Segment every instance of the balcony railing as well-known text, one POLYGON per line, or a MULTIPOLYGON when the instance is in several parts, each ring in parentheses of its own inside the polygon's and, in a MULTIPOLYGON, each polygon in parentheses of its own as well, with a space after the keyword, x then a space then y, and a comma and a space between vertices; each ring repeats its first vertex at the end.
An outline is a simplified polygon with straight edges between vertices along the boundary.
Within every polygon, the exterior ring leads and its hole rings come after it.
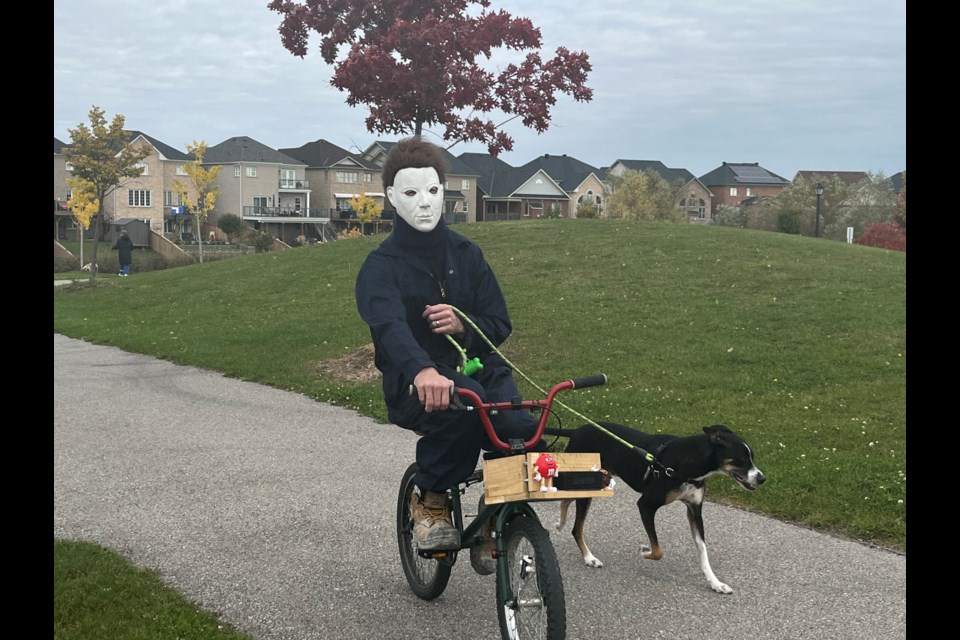
POLYGON ((243 206, 243 217, 264 218, 274 218, 278 217, 289 218, 300 218, 313 219, 322 218, 338 220, 356 219, 356 213, 351 209, 319 208, 299 209, 287 207, 252 206, 243 206))
POLYGON ((305 180, 290 180, 280 179, 277 186, 281 189, 294 190, 309 190, 309 181, 305 180))

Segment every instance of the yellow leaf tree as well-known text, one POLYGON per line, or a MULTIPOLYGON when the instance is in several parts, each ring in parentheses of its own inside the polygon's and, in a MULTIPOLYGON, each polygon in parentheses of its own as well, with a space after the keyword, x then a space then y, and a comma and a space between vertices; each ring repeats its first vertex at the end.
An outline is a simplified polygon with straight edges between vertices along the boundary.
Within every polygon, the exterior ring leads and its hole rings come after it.
POLYGON ((348 200, 348 203, 357 215, 357 219, 362 223, 368 223, 381 215, 382 207, 374 198, 364 193, 360 194, 356 194, 348 200))
POLYGON ((71 196, 68 200, 67 205, 75 222, 80 229, 79 235, 80 247, 80 265, 83 266, 83 245, 84 231, 88 230, 94 217, 100 211, 100 202, 94 193, 95 188, 91 182, 79 177, 70 177, 66 181, 71 190, 71 196))
POLYGON ((119 114, 107 125, 104 110, 93 105, 88 115, 91 126, 81 123, 75 128, 68 130, 72 143, 64 148, 65 159, 72 167, 73 176, 87 181, 97 203, 96 213, 92 217, 95 240, 91 262, 90 277, 91 282, 95 279, 97 271, 97 258, 101 229, 104 219, 103 204, 106 197, 116 189, 124 178, 138 177, 144 172, 140 162, 152 152, 148 147, 136 147, 129 142, 129 132, 124 130, 125 117, 119 114))
POLYGON ((201 231, 203 222, 214 208, 220 191, 216 183, 216 179, 223 166, 215 166, 208 169, 203 166, 203 159, 208 148, 205 141, 194 141, 187 146, 187 152, 195 158, 182 166, 189 179, 185 182, 175 178, 172 184, 173 188, 180 196, 184 204, 194 216, 196 221, 196 231, 195 236, 198 240, 199 256, 200 262, 203 263, 203 241, 201 231))

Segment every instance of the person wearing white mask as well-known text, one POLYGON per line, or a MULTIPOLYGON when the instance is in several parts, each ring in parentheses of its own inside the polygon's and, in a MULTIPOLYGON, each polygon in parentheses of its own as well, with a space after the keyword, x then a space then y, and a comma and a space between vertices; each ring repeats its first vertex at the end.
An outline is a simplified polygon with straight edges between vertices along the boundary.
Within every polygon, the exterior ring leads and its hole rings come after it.
MULTIPOLYGON (((468 477, 476 468, 481 450, 494 450, 475 412, 447 411, 452 386, 471 389, 486 401, 507 401, 519 395, 511 368, 474 330, 498 347, 513 331, 501 287, 478 245, 447 227, 442 215, 446 164, 442 149, 416 136, 399 141, 390 150, 383 167, 383 182, 387 198, 396 210, 393 232, 368 255, 358 274, 355 292, 359 314, 370 329, 390 422, 420 434, 415 452, 419 470, 414 481, 419 491, 411 502, 415 540, 422 550, 458 549, 460 545, 459 532, 452 524, 447 491, 468 477), (457 368, 462 362, 461 348, 469 359, 477 358, 483 367, 469 376, 457 368), (466 324, 452 307, 470 318, 466 324)), ((505 411, 492 418, 500 439, 531 438, 537 423, 528 411, 505 411)), ((471 561, 477 573, 488 574, 495 570, 492 541, 471 547, 471 561)), ((546 450, 542 439, 532 450, 546 450)))

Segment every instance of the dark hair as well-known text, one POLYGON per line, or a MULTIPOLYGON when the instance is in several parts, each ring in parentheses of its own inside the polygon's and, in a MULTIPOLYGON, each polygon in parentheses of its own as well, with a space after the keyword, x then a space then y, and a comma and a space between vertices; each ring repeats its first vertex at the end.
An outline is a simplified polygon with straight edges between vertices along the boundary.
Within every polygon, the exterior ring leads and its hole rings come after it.
POLYGON ((445 182, 446 162, 442 150, 435 145, 423 140, 418 135, 398 141, 389 151, 382 170, 382 179, 384 188, 392 186, 397 172, 406 168, 434 168, 438 175, 441 185, 445 182))

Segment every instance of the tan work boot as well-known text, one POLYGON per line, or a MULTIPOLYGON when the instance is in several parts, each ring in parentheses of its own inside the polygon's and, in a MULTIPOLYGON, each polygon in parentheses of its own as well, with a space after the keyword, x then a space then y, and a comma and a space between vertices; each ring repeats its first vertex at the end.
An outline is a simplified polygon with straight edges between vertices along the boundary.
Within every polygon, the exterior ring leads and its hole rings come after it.
POLYGON ((422 498, 415 493, 411 497, 410 507, 411 515, 414 521, 413 532, 414 539, 419 549, 424 550, 454 550, 460 548, 460 533, 453 525, 447 493, 438 493, 426 491, 422 498))
MULTIPOLYGON (((492 535, 494 520, 495 515, 487 519, 481 526, 480 531, 480 535, 484 540, 482 544, 472 546, 470 549, 470 557, 471 565, 476 572, 481 575, 489 575, 495 573, 496 569, 496 561, 493 556, 495 545, 492 535)), ((481 495, 478 506, 478 514, 484 509, 484 497, 481 495)))

